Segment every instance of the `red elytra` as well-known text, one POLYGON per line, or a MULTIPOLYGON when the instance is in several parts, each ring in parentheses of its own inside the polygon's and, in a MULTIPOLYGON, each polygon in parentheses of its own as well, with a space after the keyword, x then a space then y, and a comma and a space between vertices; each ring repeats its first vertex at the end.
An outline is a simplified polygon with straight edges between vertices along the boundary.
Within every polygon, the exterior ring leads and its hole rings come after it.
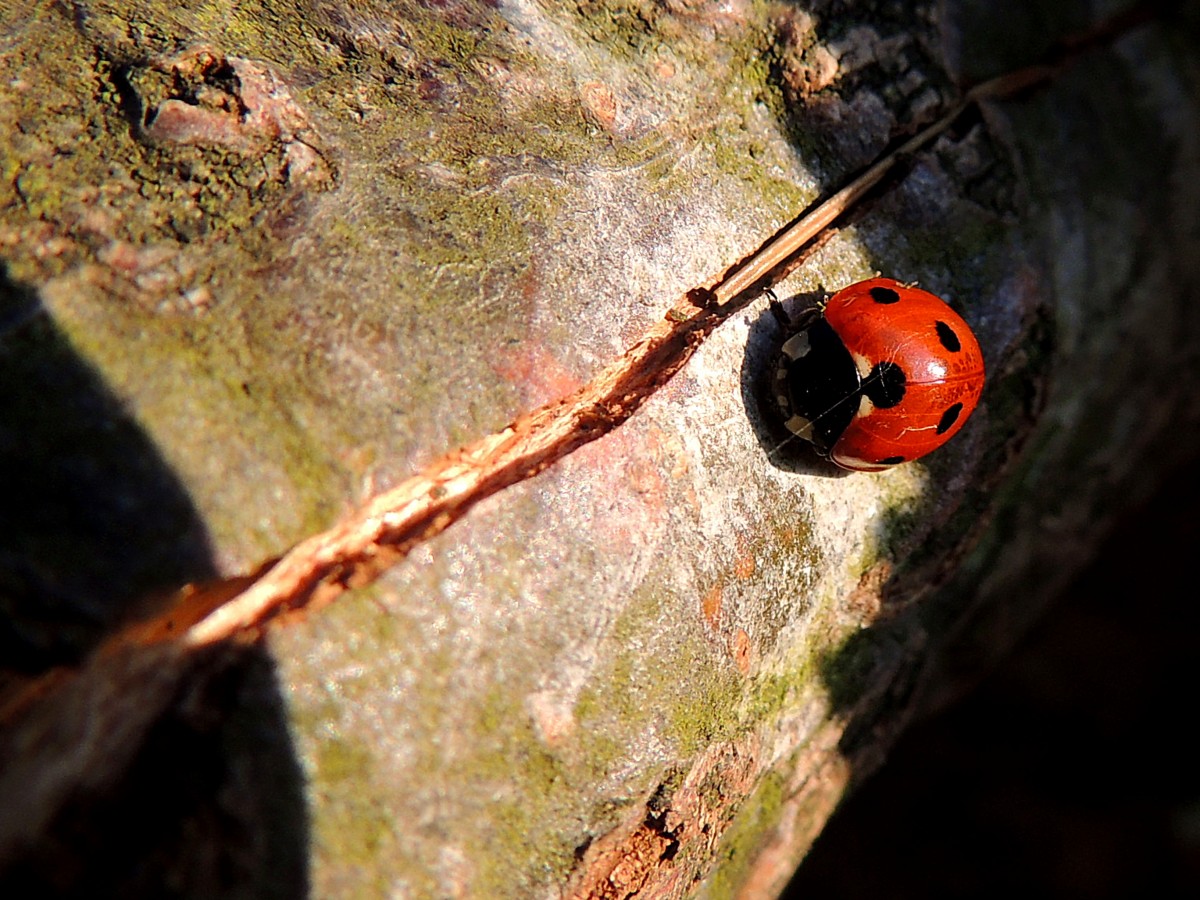
POLYGON ((817 320, 784 341, 775 375, 775 398, 788 429, 815 444, 817 450, 845 469, 876 472, 929 454, 958 432, 977 405, 984 383, 984 363, 978 341, 966 322, 935 294, 886 278, 872 278, 846 287, 831 297, 817 320))

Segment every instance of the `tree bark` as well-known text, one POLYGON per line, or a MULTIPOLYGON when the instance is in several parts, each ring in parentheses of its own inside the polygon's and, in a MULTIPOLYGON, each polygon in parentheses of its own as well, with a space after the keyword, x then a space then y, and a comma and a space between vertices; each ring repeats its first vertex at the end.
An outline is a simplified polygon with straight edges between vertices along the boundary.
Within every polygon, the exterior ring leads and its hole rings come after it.
POLYGON ((959 690, 1005 650, 1092 552, 1111 521, 1197 448, 1200 251, 1200 89, 1194 5, 1096 29, 1082 12, 1046 5, 919 4, 897 14, 872 3, 544 2, 177 4, 80 0, 3 8, 0 366, 0 463, 9 482, 0 501, 0 670, 0 885, 98 893, 447 897, 759 897, 777 894, 847 787, 877 767, 908 720, 959 690), (877 271, 945 295, 977 329, 990 375, 981 406, 962 433, 933 457, 876 475, 838 473, 777 432, 759 398, 780 333, 763 297, 733 311, 705 310, 705 291, 774 233, 961 97, 964 85, 1043 61, 1025 94, 978 103, 816 246, 775 290, 790 308, 877 271), (550 453, 389 542, 387 498, 437 472, 417 493, 436 504, 483 447, 499 447, 563 398, 583 396, 656 334, 677 336, 629 391, 568 418, 550 453), (267 616, 219 618, 297 559, 326 560, 267 616), (378 524, 353 558, 320 555, 366 521, 378 524))

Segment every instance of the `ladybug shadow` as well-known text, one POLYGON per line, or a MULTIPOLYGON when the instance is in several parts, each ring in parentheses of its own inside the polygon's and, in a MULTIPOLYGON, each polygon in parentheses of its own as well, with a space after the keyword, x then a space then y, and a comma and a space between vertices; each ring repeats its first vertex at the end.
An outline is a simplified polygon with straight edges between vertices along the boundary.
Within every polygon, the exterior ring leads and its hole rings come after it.
MULTIPOLYGON (((789 335, 767 307, 750 322, 741 372, 741 394, 748 421, 769 462, 777 468, 787 472, 833 478, 840 478, 852 474, 817 454, 811 443, 795 435, 784 427, 771 391, 773 375, 781 346, 789 335)), ((791 321, 795 323, 803 313, 816 307, 828 294, 819 291, 796 294, 780 301, 780 305, 791 321)))

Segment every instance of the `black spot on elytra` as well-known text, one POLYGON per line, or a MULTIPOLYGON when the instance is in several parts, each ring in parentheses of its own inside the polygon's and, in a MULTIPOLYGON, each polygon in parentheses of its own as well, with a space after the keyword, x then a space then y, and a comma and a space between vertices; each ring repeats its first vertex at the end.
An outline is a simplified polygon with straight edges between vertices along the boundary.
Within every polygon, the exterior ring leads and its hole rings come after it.
POLYGON ((890 288, 876 286, 870 289, 869 293, 875 302, 881 304, 892 304, 898 302, 900 299, 899 293, 890 288))
POLYGON ((885 361, 876 364, 862 384, 864 393, 877 408, 891 408, 900 403, 904 396, 906 388, 906 376, 900 365, 891 361, 885 361))
POLYGON ((951 428, 959 418, 963 407, 961 403, 955 403, 946 410, 943 414, 936 429, 936 433, 940 435, 943 434, 951 428))
POLYGON ((951 327, 940 320, 936 322, 936 331, 939 339, 944 348, 951 352, 958 353, 961 349, 961 343, 957 335, 951 327))
POLYGON ((896 465, 905 461, 905 457, 898 455, 885 458, 878 462, 879 465, 896 465))

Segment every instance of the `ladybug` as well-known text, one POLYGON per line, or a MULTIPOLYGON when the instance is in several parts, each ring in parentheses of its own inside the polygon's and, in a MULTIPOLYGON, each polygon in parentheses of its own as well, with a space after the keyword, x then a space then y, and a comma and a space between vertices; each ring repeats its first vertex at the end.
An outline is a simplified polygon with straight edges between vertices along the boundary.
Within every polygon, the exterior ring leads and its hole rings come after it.
POLYGON ((979 401, 985 375, 983 358, 977 339, 966 322, 935 294, 886 278, 878 277, 853 284, 835 293, 822 308, 810 310, 806 319, 793 325, 773 298, 772 310, 784 325, 785 337, 773 371, 772 395, 787 430, 811 442, 819 453, 845 469, 876 472, 920 457, 940 447, 961 428, 979 401))

